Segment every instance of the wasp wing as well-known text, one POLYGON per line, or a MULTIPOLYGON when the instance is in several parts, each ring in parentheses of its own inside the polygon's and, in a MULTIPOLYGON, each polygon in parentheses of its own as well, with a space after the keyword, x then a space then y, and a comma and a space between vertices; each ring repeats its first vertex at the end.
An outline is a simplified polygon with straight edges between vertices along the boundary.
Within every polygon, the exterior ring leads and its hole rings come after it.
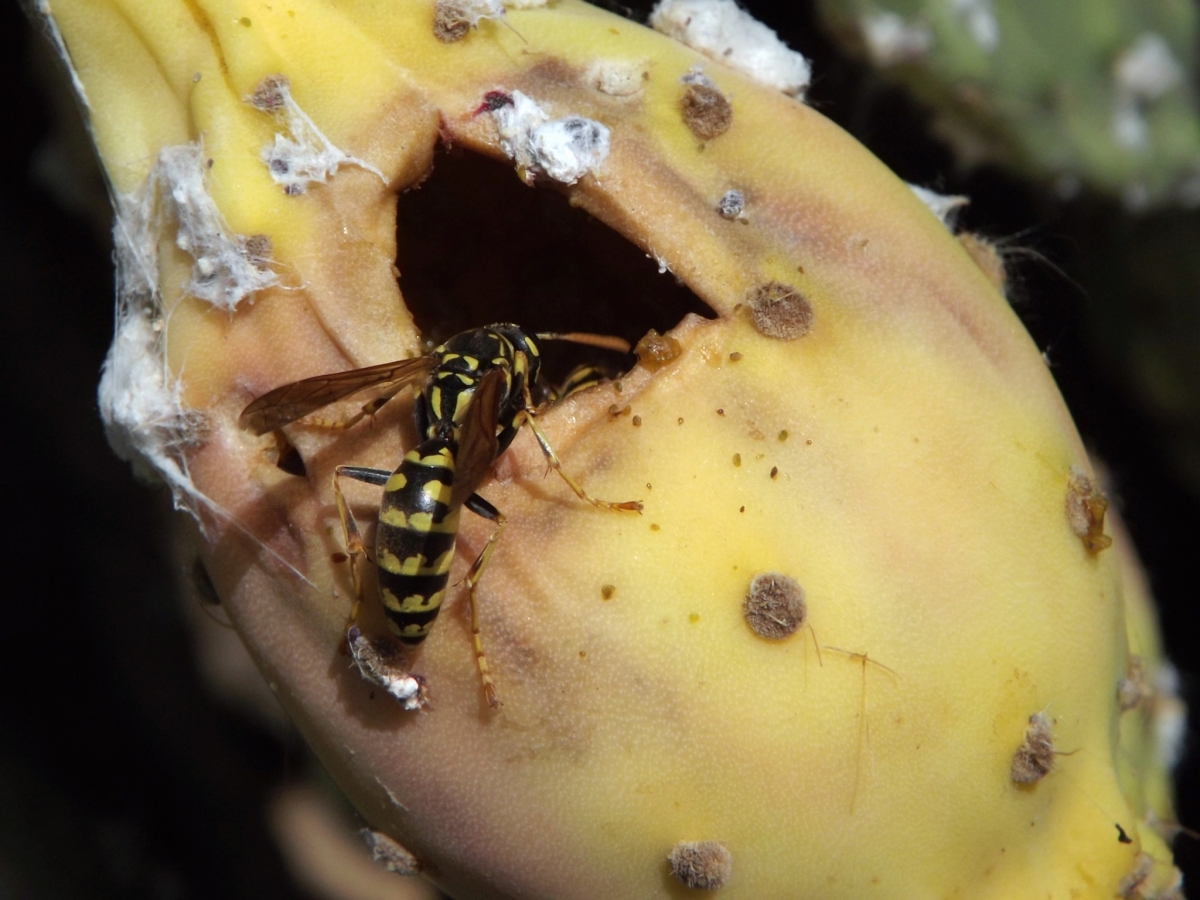
POLYGON ((329 404, 369 388, 385 385, 386 390, 369 411, 372 412, 405 387, 424 378, 434 366, 433 357, 423 356, 327 375, 316 376, 287 384, 272 390, 251 402, 240 415, 239 426, 260 435, 302 418, 329 404))
POLYGON ((501 390, 505 380, 505 372, 497 368, 488 372, 473 391, 470 403, 464 415, 455 456, 455 472, 450 504, 452 508, 462 504, 473 493, 496 458, 498 450, 497 430, 501 400, 501 390))

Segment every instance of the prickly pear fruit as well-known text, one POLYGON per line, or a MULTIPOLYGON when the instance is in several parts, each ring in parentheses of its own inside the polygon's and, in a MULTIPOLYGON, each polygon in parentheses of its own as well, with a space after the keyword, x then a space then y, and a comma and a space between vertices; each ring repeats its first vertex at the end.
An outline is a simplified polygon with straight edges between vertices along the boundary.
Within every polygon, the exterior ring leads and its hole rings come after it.
MULTIPOLYGON (((242 3, 51 0, 43 13, 75 75, 117 203, 118 328, 100 396, 117 448, 152 465, 200 524, 202 550, 224 604, 273 689, 385 846, 459 897, 679 897, 704 889, 731 897, 1168 897, 1179 881, 1162 834, 1173 818, 1157 723, 1173 708, 1152 676, 1162 664, 1150 606, 1072 422, 1037 351, 1002 297, 945 227, 874 157, 804 104, 676 41, 573 0, 508 12, 489 2, 242 3), (344 646, 351 591, 330 480, 337 463, 392 468, 415 437, 398 406, 341 433, 293 424, 284 438, 256 437, 236 424, 249 400, 284 382, 424 352, 395 279, 397 194, 478 157, 509 161, 560 230, 580 228, 567 207, 580 207, 652 256, 717 314, 688 317, 641 348, 642 361, 622 379, 569 396, 538 417, 564 465, 595 497, 642 500, 643 516, 589 507, 545 473, 545 459, 525 427, 479 490, 509 521, 479 585, 480 632, 504 706, 492 712, 481 693, 462 584, 452 588, 442 620, 407 664, 428 690, 429 709, 409 713, 352 667, 344 646)), ((492 268, 465 290, 473 325, 485 324, 508 285, 499 276, 547 264, 513 205, 500 210, 492 268)), ((465 515, 454 580, 486 543, 492 523, 465 515)), ((447 256, 451 272, 479 272, 450 233, 428 252, 447 256)), ((552 291, 557 316, 584 318, 588 304, 552 291)), ((608 308, 644 322, 637 295, 608 308)), ((365 597, 364 633, 379 623, 378 598, 365 597)), ((366 514, 379 499, 364 488, 349 503, 366 514)), ((491 194, 461 193, 486 218, 491 194)), ((419 243, 437 222, 402 235, 419 243)))

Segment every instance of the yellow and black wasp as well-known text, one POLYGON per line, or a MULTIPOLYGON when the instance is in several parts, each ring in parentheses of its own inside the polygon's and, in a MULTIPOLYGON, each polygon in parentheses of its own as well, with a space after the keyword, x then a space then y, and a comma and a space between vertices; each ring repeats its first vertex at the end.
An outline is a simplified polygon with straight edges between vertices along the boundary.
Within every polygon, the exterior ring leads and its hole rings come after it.
MULTIPOLYGON (((530 387, 537 383, 541 365, 539 340, 568 340, 628 353, 628 344, 619 338, 582 334, 529 333, 515 324, 502 323, 462 332, 424 356, 301 380, 272 390, 250 403, 241 414, 240 426, 261 435, 297 421, 334 402, 370 388, 382 388, 381 393, 336 427, 348 427, 371 415, 408 386, 420 386, 413 410, 421 442, 406 454, 394 472, 339 464, 332 483, 345 535, 356 596, 352 627, 363 595, 356 560, 366 554, 360 533, 339 486, 342 477, 384 487, 376 531, 375 555, 381 599, 391 631, 403 644, 416 645, 424 640, 441 608, 454 555, 460 512, 463 507, 494 522, 496 527, 466 576, 475 652, 487 700, 495 708, 499 703, 482 647, 474 590, 506 520, 501 512, 475 492, 493 462, 507 449, 522 426, 528 423, 549 463, 581 499, 604 509, 641 511, 641 502, 608 502, 591 497, 563 468, 538 424, 530 387)), ((595 381, 594 370, 580 370, 559 396, 582 389, 595 381)))

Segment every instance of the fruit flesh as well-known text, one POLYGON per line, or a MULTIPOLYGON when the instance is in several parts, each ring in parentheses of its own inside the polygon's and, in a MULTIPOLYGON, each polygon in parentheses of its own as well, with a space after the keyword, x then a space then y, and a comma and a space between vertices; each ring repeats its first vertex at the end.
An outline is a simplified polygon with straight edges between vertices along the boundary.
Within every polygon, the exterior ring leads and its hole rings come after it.
MULTIPOLYGON (((403 842, 456 896, 680 896, 666 858, 679 841, 721 841, 733 858, 724 896, 972 896, 1113 896, 1144 850, 1156 858, 1152 884, 1168 886, 1174 871, 1138 797, 1117 778, 1117 683, 1128 671, 1122 585, 1115 552, 1089 553, 1069 526, 1063 507, 1071 470, 1090 465, 1048 371, 1011 310, 949 232, 879 162, 817 113, 621 19, 566 0, 509 17, 520 37, 490 20, 453 45, 432 37, 430 5, 210 4, 165 12, 161 4, 51 5, 86 90, 99 146, 118 193, 133 191, 161 148, 203 136, 209 189, 233 233, 268 235, 281 283, 227 314, 181 293, 195 262, 161 234, 160 285, 168 370, 181 379, 181 404, 204 413, 206 428, 184 452, 193 487, 228 514, 203 507, 210 570, 230 614, 283 703, 371 825, 403 842), (680 357, 561 403, 542 422, 566 466, 597 497, 645 502, 643 517, 589 508, 551 479, 532 436, 522 432, 481 491, 510 521, 480 588, 482 634, 505 708, 489 713, 479 688, 461 588, 414 661, 435 702, 427 715, 407 715, 359 677, 339 648, 350 599, 329 483, 338 462, 392 468, 412 436, 398 407, 343 435, 292 430, 309 476, 285 476, 235 420, 248 399, 293 378, 390 360, 417 351, 417 335, 394 282, 395 195, 427 172, 437 140, 500 158, 498 134, 480 99, 499 88, 608 125, 613 141, 605 163, 563 193, 660 260, 719 315, 715 322, 689 318, 673 331, 680 357), (286 74, 296 100, 334 144, 385 173, 350 168, 294 197, 270 181, 260 155, 279 123, 244 102, 265 77, 286 74), (794 577, 806 593, 809 627, 778 643, 754 635, 740 612, 751 577, 767 570, 794 577), (681 120, 679 78, 699 62, 733 105, 731 129, 702 145, 681 120), (810 333, 784 342, 758 332, 744 303, 769 281, 794 286, 814 309, 810 333), (1053 720, 1054 771, 1029 787, 1010 782, 1011 762, 1035 713, 1053 720), (584 73, 612 58, 647 73, 640 94, 619 97, 596 90, 584 73), (722 219, 715 206, 730 187, 745 193, 747 223, 722 219), (125 55, 105 59, 91 41, 113 38, 125 55), (640 417, 610 416, 614 402, 640 417)), ((466 516, 452 583, 481 549, 491 525, 466 516)), ((351 495, 366 518, 374 501, 366 490, 351 495)))

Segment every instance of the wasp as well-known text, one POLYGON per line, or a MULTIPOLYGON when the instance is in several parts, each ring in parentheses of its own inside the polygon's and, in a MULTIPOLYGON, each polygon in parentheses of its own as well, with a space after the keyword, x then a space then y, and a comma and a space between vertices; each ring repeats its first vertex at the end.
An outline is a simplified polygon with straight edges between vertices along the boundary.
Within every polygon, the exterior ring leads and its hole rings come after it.
MULTIPOLYGON (((338 423, 313 423, 344 429, 373 414, 407 387, 418 388, 413 412, 420 443, 407 452, 393 472, 344 464, 334 467, 333 488, 349 556, 356 599, 349 626, 353 630, 363 595, 357 560, 367 556, 359 529, 340 488, 342 477, 383 487, 376 531, 374 561, 377 568, 380 597, 391 633, 404 645, 418 645, 426 638, 441 608, 455 551, 461 509, 465 508, 495 523, 494 529, 466 576, 474 650, 488 704, 494 708, 500 705, 482 646, 475 590, 506 521, 503 513, 476 492, 491 465, 508 448, 522 426, 530 426, 548 463, 580 499, 600 508, 641 512, 640 501, 612 502, 592 498, 563 468, 538 423, 531 388, 538 383, 541 361, 538 341, 565 340, 628 353, 629 344, 619 338, 579 333, 531 333, 509 322, 461 332, 423 356, 311 378, 283 385, 255 399, 241 412, 240 426, 261 435, 298 421, 332 403, 374 387, 379 392, 355 414, 338 423)), ((593 370, 578 370, 556 396, 579 391, 597 381, 593 370)))

